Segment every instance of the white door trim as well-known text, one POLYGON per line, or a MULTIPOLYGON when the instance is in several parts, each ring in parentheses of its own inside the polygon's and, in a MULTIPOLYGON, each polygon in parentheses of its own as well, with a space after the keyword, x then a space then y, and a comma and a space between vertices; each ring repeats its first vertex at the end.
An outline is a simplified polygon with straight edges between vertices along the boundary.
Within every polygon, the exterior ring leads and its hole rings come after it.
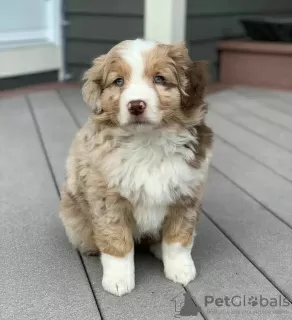
POLYGON ((150 40, 160 41, 166 43, 171 43, 183 41, 185 40, 186 26, 186 12, 187 0, 145 0, 144 17, 144 38, 150 40))
POLYGON ((64 44, 63 29, 63 0, 47 0, 47 16, 49 24, 48 32, 47 36, 49 41, 55 44, 58 48, 58 56, 60 64, 59 71, 59 81, 63 81, 66 79, 65 70, 64 44))

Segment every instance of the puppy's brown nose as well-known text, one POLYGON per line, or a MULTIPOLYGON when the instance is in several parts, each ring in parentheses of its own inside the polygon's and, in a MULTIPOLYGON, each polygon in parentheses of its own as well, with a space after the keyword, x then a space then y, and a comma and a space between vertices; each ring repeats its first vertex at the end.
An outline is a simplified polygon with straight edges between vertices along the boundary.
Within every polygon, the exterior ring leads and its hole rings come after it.
POLYGON ((146 108, 146 102, 142 100, 133 100, 128 103, 128 109, 131 114, 137 116, 142 114, 146 108))

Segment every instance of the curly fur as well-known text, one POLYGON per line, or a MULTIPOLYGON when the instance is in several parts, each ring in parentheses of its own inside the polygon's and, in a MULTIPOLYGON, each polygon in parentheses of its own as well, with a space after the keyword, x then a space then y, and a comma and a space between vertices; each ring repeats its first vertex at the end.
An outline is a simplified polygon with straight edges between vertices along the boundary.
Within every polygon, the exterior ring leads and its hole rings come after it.
POLYGON ((169 45, 138 40, 121 42, 106 54, 94 60, 92 66, 84 75, 85 82, 82 91, 84 99, 92 109, 92 113, 88 121, 76 136, 71 146, 67 162, 67 175, 62 194, 60 215, 71 243, 84 253, 101 253, 104 270, 103 286, 108 291, 119 296, 134 289, 133 260, 134 243, 149 239, 154 243, 162 241, 162 258, 164 263, 166 276, 174 281, 185 284, 194 278, 195 270, 190 255, 195 229, 211 156, 213 134, 203 121, 208 108, 204 101, 206 81, 206 62, 191 62, 185 44, 169 45), (138 121, 129 115, 126 108, 129 99, 141 96, 147 103, 147 108, 143 119, 138 121), (158 74, 164 76, 164 82, 160 84, 153 83, 153 78, 158 74), (125 84, 120 87, 115 85, 114 80, 118 77, 123 77, 125 84), (176 257, 186 261, 184 268, 175 261, 176 257))

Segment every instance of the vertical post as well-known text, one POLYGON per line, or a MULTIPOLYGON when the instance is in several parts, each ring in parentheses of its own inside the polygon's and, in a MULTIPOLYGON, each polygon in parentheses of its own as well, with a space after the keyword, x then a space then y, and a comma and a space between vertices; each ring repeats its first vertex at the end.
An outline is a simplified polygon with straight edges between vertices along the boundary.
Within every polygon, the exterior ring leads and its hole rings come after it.
POLYGON ((173 43, 185 40, 186 26, 186 10, 187 0, 145 0, 144 15, 144 38, 148 40, 152 40, 167 43, 173 43))

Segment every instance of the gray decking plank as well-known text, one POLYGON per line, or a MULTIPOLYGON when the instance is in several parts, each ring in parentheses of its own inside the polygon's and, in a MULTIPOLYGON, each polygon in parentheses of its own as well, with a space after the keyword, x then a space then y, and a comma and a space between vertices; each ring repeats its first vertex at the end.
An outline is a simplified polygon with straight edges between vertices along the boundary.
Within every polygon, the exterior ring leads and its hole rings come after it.
POLYGON ((241 95, 247 96, 260 101, 261 102, 262 102, 264 107, 270 108, 292 115, 292 97, 291 93, 280 91, 275 91, 264 89, 252 88, 240 87, 236 87, 232 89, 241 95))
POLYGON ((214 147, 214 151, 213 166, 227 176, 248 193, 250 194, 280 217, 284 221, 290 226, 292 227, 292 204, 291 200, 292 188, 292 184, 278 175, 247 156, 236 150, 231 146, 218 139, 217 138, 214 147))
MULTIPOLYGON (((206 217, 203 217, 199 225, 195 248, 194 249, 194 259, 198 268, 199 274, 197 279, 191 284, 188 287, 198 301, 203 308, 203 296, 209 294, 232 294, 230 293, 275 295, 280 294, 266 279, 229 241, 206 217)), ((110 317, 124 314, 125 318, 132 319, 131 309, 135 306, 135 312, 141 313, 141 319, 150 319, 151 311, 152 310, 162 308, 164 316, 160 318, 161 315, 156 313, 151 318, 162 319, 169 316, 169 312, 168 308, 173 308, 164 300, 169 298, 169 296, 174 296, 174 292, 169 295, 161 295, 161 291, 170 291, 178 287, 167 281, 163 276, 161 264, 149 256, 142 255, 136 258, 137 285, 136 290, 131 294, 120 300, 104 292, 100 284, 101 280, 101 272, 100 265, 96 258, 86 258, 86 263, 90 276, 104 315, 110 317), (107 304, 117 305, 117 309, 107 309, 107 304)), ((263 313, 256 314, 248 319, 291 319, 291 314, 278 315, 272 312, 268 313, 263 313)), ((233 320, 235 316, 226 309, 222 315, 207 313, 209 319, 216 319, 233 320)), ((242 314, 236 315, 236 319, 246 319, 246 315, 243 311, 242 314)), ((72 101, 75 105, 74 108, 78 108, 78 102, 72 101)), ((208 308, 203 309, 208 313, 208 308)))
POLYGON ((211 169, 209 179, 206 188, 203 208, 220 227, 263 272, 292 300, 292 264, 291 266, 292 256, 291 246, 292 242, 292 230, 280 221, 273 215, 221 174, 213 169, 211 169))
POLYGON ((207 99, 211 102, 210 105, 210 110, 223 116, 237 125, 249 130, 254 133, 265 139, 266 139, 287 150, 292 151, 292 132, 286 130, 274 124, 266 122, 266 121, 261 119, 246 111, 236 107, 232 102, 218 102, 215 95, 207 99))
MULTIPOLYGON (((211 126, 215 134, 222 138, 233 145, 244 153, 257 160, 277 173, 292 182, 292 154, 280 147, 254 134, 249 131, 238 126, 232 123, 220 116, 212 112, 208 113, 208 122, 211 126)), ((291 144, 292 146, 292 139, 291 144)))
POLYGON ((23 97, 0 100, 0 166, 1 170, 0 189, 1 216, 0 233, 1 254, 0 265, 0 308, 1 320, 64 319, 72 320, 83 319, 99 319, 97 308, 85 274, 77 254, 71 250, 66 240, 62 226, 58 218, 58 197, 41 148, 30 112, 23 97))
POLYGON ((67 157, 70 146, 74 136, 78 130, 67 110, 64 107, 64 105, 56 91, 48 91, 44 92, 34 93, 28 95, 29 100, 38 118, 46 120, 41 122, 41 133, 46 136, 47 140, 46 148, 49 154, 54 153, 54 156, 50 160, 54 169, 55 175, 59 186, 63 184, 65 175, 65 164, 64 159, 67 157))
POLYGON ((76 120, 79 126, 81 126, 87 121, 90 110, 91 110, 89 106, 86 105, 81 95, 81 88, 64 88, 59 90, 59 93, 64 102, 76 120), (83 108, 80 106, 84 106, 83 108))
MULTIPOLYGON (((141 254, 139 253, 135 255, 135 270, 136 284, 135 289, 131 293, 120 298, 118 298, 105 292, 101 285, 102 277, 102 270, 99 259, 95 257, 86 257, 85 260, 92 283, 103 315, 105 319, 134 320, 140 319, 147 320, 157 319, 158 320, 166 320, 173 319, 176 313, 173 299, 177 296, 183 296, 185 291, 181 285, 173 283, 164 277, 162 264, 156 259, 149 254, 141 254)), ((203 319, 202 315, 198 315, 196 319, 203 319)))
POLYGON ((264 107, 262 103, 254 99, 248 98, 238 94, 234 91, 230 90, 226 90, 219 93, 215 95, 212 95, 212 100, 217 99, 215 100, 220 101, 226 103, 233 103, 235 107, 241 108, 246 111, 251 113, 270 123, 274 123, 292 132, 292 116, 283 113, 269 108, 264 107))
MULTIPOLYGON (((202 216, 197 233, 193 255, 199 274, 194 282, 190 283, 188 287, 192 294, 197 299, 198 303, 208 316, 208 319, 217 320, 247 320, 245 319, 254 320, 263 319, 268 320, 273 319, 277 320, 284 319, 290 319, 292 315, 291 309, 284 314, 279 314, 271 307, 259 309, 254 314, 251 306, 247 306, 241 309, 235 306, 225 307, 227 306, 216 307, 214 313, 211 312, 215 305, 205 307, 205 296, 212 296, 216 298, 220 298, 238 296, 252 296, 277 297, 279 292, 253 265, 214 225, 208 218, 202 216)), ((211 210, 215 210, 214 214, 220 214, 214 206, 211 210)))
MULTIPOLYGON (((109 294, 103 290, 101 285, 102 269, 99 257, 84 257, 84 261, 87 271, 92 282, 102 315, 104 319, 152 319, 167 320, 172 318, 175 314, 173 298, 177 295, 184 292, 182 286, 173 283, 164 279, 160 264, 153 257, 142 255, 141 259, 139 258, 136 265, 136 273, 137 283, 135 291, 129 295, 122 298, 118 298, 109 294)), ((68 132, 72 133, 77 130, 76 126, 67 112, 64 106, 59 103, 55 92, 41 92, 39 93, 30 95, 38 123, 39 123, 41 132, 55 175, 61 175, 61 177, 57 177, 59 187, 61 187, 63 174, 59 168, 64 165, 67 155, 67 148, 73 139, 68 132), (63 146, 65 152, 61 155, 58 151, 63 146), (59 139, 52 139, 51 130, 59 139), (62 119, 62 125, 61 127, 58 119, 62 119), (39 103, 43 104, 39 107, 39 103), (67 128, 65 131, 63 127, 67 128), (56 104, 56 106, 51 105, 56 104)), ((78 101, 74 101, 75 105, 74 107, 77 108, 78 101)), ((82 103, 78 108, 85 108, 82 103)), ((200 315, 197 319, 203 319, 200 315)), ((82 112, 77 112, 77 114, 82 114, 82 112)))

